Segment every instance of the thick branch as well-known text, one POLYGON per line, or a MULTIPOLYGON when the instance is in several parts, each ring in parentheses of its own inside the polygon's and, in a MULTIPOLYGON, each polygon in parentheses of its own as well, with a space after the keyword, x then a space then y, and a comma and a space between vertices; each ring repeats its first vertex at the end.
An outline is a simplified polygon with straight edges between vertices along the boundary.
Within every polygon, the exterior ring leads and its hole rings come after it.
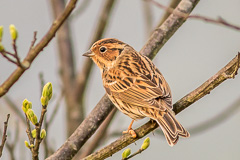
POLYGON ((41 40, 35 47, 32 47, 25 58, 22 63, 23 68, 19 67, 11 74, 8 78, 0 87, 0 97, 6 94, 8 91, 12 86, 22 75, 30 66, 31 64, 38 55, 47 45, 53 38, 55 35, 57 31, 66 19, 70 14, 75 7, 77 0, 70 0, 64 11, 53 23, 49 30, 41 40))
POLYGON ((56 160, 54 159, 63 160, 70 160, 92 135, 112 110, 114 106, 108 98, 106 94, 103 97, 93 110, 91 112, 89 115, 81 124, 76 130, 67 140, 54 154, 47 158, 47 160, 56 160))
MULTIPOLYGON (((204 96, 208 94, 216 87, 227 79, 232 78, 235 76, 238 70, 240 62, 240 54, 239 54, 223 68, 217 73, 199 87, 181 99, 173 105, 174 109, 173 109, 176 114, 180 113, 181 111, 204 96)), ((137 129, 135 131, 137 135, 137 138, 132 138, 130 134, 123 135, 114 142, 100 150, 94 153, 83 159, 83 160, 98 159, 104 159, 112 155, 123 148, 143 137, 158 127, 158 124, 154 121, 150 121, 145 124, 137 129)))

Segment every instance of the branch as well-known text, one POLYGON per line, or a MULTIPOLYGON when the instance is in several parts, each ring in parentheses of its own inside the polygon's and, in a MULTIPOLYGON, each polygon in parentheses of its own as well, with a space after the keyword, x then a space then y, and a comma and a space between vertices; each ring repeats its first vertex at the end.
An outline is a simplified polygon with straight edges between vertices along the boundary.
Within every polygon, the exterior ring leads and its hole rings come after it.
POLYGON ((64 11, 53 23, 49 30, 41 40, 35 47, 31 47, 31 48, 27 55, 24 59, 22 63, 23 68, 19 67, 16 69, 0 87, 0 97, 1 97, 6 94, 13 84, 15 84, 17 80, 21 77, 24 72, 29 68, 31 64, 38 55, 48 44, 53 38, 55 35, 57 31, 66 19, 70 14, 75 7, 77 0, 70 0, 64 11))
POLYGON ((57 159, 62 160, 71 160, 78 151, 93 134, 100 125, 112 110, 114 106, 108 98, 106 94, 105 94, 96 106, 91 112, 89 115, 81 124, 75 131, 66 141, 55 153, 46 159, 47 160, 53 160, 57 159))
MULTIPOLYGON (((159 26, 163 25, 162 24, 168 17, 172 12, 168 12, 167 9, 163 16, 162 18, 161 16, 161 19, 158 25, 159 26)), ((181 1, 179 0, 171 0, 171 1, 167 8, 171 8, 175 9, 179 3, 181 1)))
POLYGON ((109 126, 112 121, 113 117, 115 116, 117 112, 117 108, 114 108, 108 116, 101 125, 97 132, 94 136, 94 137, 90 143, 87 147, 87 149, 84 149, 84 150, 80 156, 80 158, 82 158, 88 156, 90 154, 96 149, 106 136, 107 135, 106 133, 109 126))
MULTIPOLYGON (((104 95, 92 112, 89 115, 66 141, 54 154, 47 158, 47 160, 56 159, 71 159, 83 145, 92 135, 97 129, 107 116, 112 110, 114 106, 113 105, 106 95, 104 95)), ((141 51, 141 53, 147 55, 152 59, 163 45, 162 43, 166 43, 166 42, 180 26, 184 23, 184 18, 171 14, 168 19, 164 22, 163 27, 172 27, 171 29, 167 29, 160 27, 156 30, 145 45, 141 51)), ((189 1, 185 0, 180 3, 176 9, 184 12, 189 14, 197 4, 199 0, 193 0, 189 1)))
POLYGON ((240 31, 240 26, 235 25, 231 24, 222 18, 220 16, 217 20, 213 19, 199 15, 190 15, 186 14, 183 12, 174 12, 174 9, 170 7, 167 7, 153 0, 146 0, 149 1, 153 3, 160 8, 161 8, 172 14, 180 16, 187 19, 188 18, 203 20, 204 21, 217 24, 221 24, 222 25, 230 28, 233 29, 240 31))
POLYGON ((174 13, 171 14, 165 21, 161 26, 156 29, 155 30, 147 42, 144 46, 140 51, 140 53, 144 55, 150 57, 148 58, 153 59, 156 55, 158 52, 170 38, 185 21, 186 20, 183 16, 177 15, 175 13, 182 12, 186 15, 189 15, 199 1, 200 0, 182 0, 174 10, 174 13))
POLYGON ((23 114, 22 113, 22 112, 19 108, 13 101, 10 97, 6 96, 4 98, 5 101, 11 109, 20 119, 25 126, 26 122, 25 124, 25 118, 23 114))
MULTIPOLYGON (((232 78, 236 75, 239 67, 240 61, 240 53, 223 68, 208 80, 199 87, 181 99, 173 105, 173 111, 177 114, 179 113, 190 105, 198 100, 204 96, 209 94, 212 90, 227 79, 232 78)), ((137 135, 137 138, 132 138, 130 134, 126 134, 117 139, 116 141, 94 153, 83 159, 83 160, 98 159, 104 159, 112 155, 120 150, 125 147, 143 137, 158 127, 158 124, 154 121, 150 121, 135 130, 135 131, 137 135)))
POLYGON ((2 141, 0 147, 0 158, 2 156, 2 152, 6 141, 7 139, 7 133, 8 121, 10 117, 10 114, 8 114, 7 117, 7 119, 4 123, 4 128, 2 137, 2 141))

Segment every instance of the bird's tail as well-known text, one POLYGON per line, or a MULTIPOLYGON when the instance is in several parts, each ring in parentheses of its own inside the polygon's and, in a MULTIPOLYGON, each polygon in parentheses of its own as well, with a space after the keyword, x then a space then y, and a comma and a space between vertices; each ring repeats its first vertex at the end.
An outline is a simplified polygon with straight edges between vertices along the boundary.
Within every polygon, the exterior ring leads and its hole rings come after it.
POLYGON ((177 121, 174 114, 169 111, 165 110, 167 111, 161 112, 160 110, 160 115, 156 116, 157 118, 155 119, 156 121, 159 125, 163 131, 164 134, 170 146, 172 146, 176 144, 179 138, 179 136, 185 137, 189 137, 190 136, 189 132, 185 130, 181 124, 177 121))

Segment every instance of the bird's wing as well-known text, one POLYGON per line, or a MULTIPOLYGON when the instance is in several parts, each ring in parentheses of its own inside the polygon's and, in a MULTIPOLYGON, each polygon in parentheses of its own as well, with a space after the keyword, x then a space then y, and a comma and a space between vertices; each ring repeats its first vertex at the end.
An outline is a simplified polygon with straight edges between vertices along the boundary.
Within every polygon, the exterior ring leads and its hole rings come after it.
MULTIPOLYGON (((152 76, 152 80, 147 77, 147 76, 143 75, 140 75, 136 76, 127 76, 121 79, 116 79, 112 78, 111 80, 106 80, 105 78, 104 86, 107 93, 115 98, 119 98, 120 99, 124 102, 129 104, 144 107, 151 107, 166 110, 165 106, 161 106, 158 102, 163 100, 169 96, 170 100, 171 101, 171 93, 169 93, 167 88, 165 88, 169 86, 165 84, 165 81, 163 77, 162 78, 157 75, 152 76), (165 85, 166 85, 168 86, 163 87, 165 85)), ((171 102, 170 101, 169 107, 172 108, 171 102)), ((107 73, 111 75, 111 72, 107 73)), ((114 76, 109 76, 112 77, 114 76)))

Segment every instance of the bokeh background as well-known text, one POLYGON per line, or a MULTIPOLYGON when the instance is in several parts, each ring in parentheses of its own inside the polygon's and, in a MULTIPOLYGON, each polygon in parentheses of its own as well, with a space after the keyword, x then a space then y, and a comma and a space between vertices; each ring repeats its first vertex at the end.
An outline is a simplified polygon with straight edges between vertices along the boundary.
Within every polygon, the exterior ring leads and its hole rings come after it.
MULTIPOLYGON (((191 137, 187 139, 181 139, 176 146, 172 147, 168 146, 164 137, 156 132, 154 134, 150 133, 151 144, 148 149, 132 159, 138 160, 153 159, 166 159, 170 160, 177 159, 193 159, 197 160, 208 159, 214 159, 223 160, 227 159, 236 160, 240 159, 240 154, 239 150, 240 146, 240 129, 239 125, 240 119, 239 105, 240 91, 240 77, 239 75, 233 80, 228 80, 215 89, 208 95, 198 101, 179 114, 176 118, 190 131, 191 137), (221 116, 222 113, 227 113, 234 107, 234 111, 230 112, 226 117, 221 116), (238 100, 238 106, 232 106, 238 100), (199 128, 200 123, 204 125, 199 128), (209 128, 207 124, 212 124, 209 128)), ((200 20, 189 19, 182 26, 165 45, 159 52, 154 61, 167 80, 171 88, 173 95, 173 102, 175 102, 185 95, 199 86, 223 67, 240 51, 240 32, 219 25, 207 23, 200 20)), ((40 1, 32 0, 0 0, 0 25, 5 26, 3 41, 2 42, 6 49, 11 50, 11 41, 8 31, 8 25, 13 24, 17 27, 19 34, 19 38, 17 42, 18 52, 21 58, 25 57, 29 49, 33 36, 33 32, 37 30, 37 37, 39 41, 51 25, 53 18, 49 0, 44 0, 40 1)), ((59 75, 59 60, 55 38, 39 55, 32 64, 30 69, 26 71, 23 75, 7 94, 20 108, 22 100, 26 98, 33 102, 37 114, 40 115, 40 84, 39 73, 43 73, 45 81, 51 81, 53 84, 55 97, 60 96, 60 91, 61 81, 59 75)), ((150 32, 147 28, 144 12, 144 7, 145 3, 141 0, 118 0, 115 5, 104 37, 113 37, 121 40, 129 44, 139 51, 147 40, 150 32)), ((99 12, 102 8, 103 0, 90 0, 82 13, 73 17, 71 25, 75 56, 75 63, 80 71, 84 57, 81 56, 86 50, 93 35, 99 12)), ((220 16, 229 22, 240 25, 240 12, 239 8, 240 4, 240 0, 216 0, 206 1, 202 0, 197 6, 192 13, 210 17, 215 19, 220 16)), ((0 124, 1 130, 7 113, 11 114, 9 125, 9 132, 8 141, 13 140, 16 125, 20 126, 20 135, 16 151, 17 159, 31 159, 29 151, 24 145, 24 142, 27 138, 24 125, 20 123, 16 123, 18 119, 9 108, 2 97, 0 100, 0 124)), ((56 149, 60 147, 66 139, 65 104, 63 100, 53 124, 50 129, 48 135, 48 139, 51 145, 56 149)), ((104 94, 105 92, 102 86, 101 75, 96 65, 92 72, 86 95, 86 112, 89 113, 104 94)), ((110 132, 115 132, 125 130, 130 123, 131 119, 121 113, 118 113, 111 125, 110 132)), ((16 67, 2 57, 0 59, 0 83, 4 82, 16 67)), ((151 4, 152 17, 153 19, 152 27, 156 26, 161 18, 165 11, 151 4)), ((132 153, 140 148, 143 139, 127 147, 132 149, 132 153)), ((109 136, 102 145, 103 146, 108 144, 118 137, 109 136)), ((133 128, 136 128, 148 120, 148 118, 134 123, 133 128)), ((107 159, 121 159, 121 151, 107 159)), ((55 105, 56 99, 49 105, 47 114, 51 114, 52 110, 51 105, 55 105)), ((2 159, 9 159, 8 153, 5 147, 2 159)), ((161 4, 168 5, 169 0, 158 0, 161 4)), ((78 6, 82 6, 83 0, 79 0, 78 6)))

